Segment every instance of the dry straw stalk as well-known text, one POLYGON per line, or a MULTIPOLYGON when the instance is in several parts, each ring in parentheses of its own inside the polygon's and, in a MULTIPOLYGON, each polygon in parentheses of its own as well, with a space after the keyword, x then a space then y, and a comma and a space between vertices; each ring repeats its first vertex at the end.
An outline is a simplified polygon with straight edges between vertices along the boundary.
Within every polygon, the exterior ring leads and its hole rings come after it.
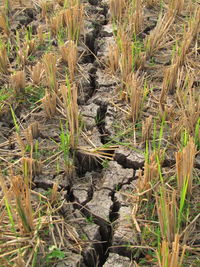
POLYGON ((192 195, 193 176, 193 172, 194 162, 196 151, 196 146, 195 146, 193 138, 190 138, 186 147, 184 147, 182 151, 178 152, 177 151, 175 155, 176 159, 176 168, 177 176, 178 188, 181 193, 183 189, 187 184, 187 191, 189 195, 192 195))

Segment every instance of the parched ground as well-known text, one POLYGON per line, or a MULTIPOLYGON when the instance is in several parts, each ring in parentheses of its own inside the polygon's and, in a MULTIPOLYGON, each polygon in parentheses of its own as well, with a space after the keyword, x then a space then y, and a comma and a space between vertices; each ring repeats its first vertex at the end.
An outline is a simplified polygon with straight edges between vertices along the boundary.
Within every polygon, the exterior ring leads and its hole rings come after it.
POLYGON ((197 267, 200 263, 200 215, 199 211, 200 167, 200 93, 200 41, 199 37, 200 21, 200 3, 196 1, 117 0, 63 1, 33 1, 2 1, 0 13, 0 216, 0 266, 79 266, 83 267, 100 266, 158 266, 167 267, 190 266, 197 267), (172 258, 175 254, 179 255, 179 259, 172 258))

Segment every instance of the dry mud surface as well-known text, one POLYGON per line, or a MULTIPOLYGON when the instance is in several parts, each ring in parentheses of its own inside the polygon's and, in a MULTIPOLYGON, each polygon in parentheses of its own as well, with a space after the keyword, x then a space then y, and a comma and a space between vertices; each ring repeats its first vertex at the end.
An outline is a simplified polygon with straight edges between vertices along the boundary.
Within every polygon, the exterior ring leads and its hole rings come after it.
MULTIPOLYGON (((41 157, 43 164, 43 169, 41 173, 35 172, 33 179, 34 189, 39 192, 47 191, 52 188, 54 183, 58 183, 58 188, 65 203, 62 209, 62 216, 75 227, 78 240, 82 240, 81 250, 74 248, 69 241, 69 245, 67 249, 67 259, 61 261, 54 266, 60 267, 69 266, 76 266, 87 267, 98 266, 109 267, 113 266, 120 267, 136 266, 134 262, 138 262, 145 257, 147 250, 141 242, 141 235, 135 228, 131 217, 132 207, 129 201, 128 193, 134 190, 138 177, 138 170, 144 168, 145 156, 144 157, 145 145, 139 145, 134 149, 123 145, 124 140, 117 137, 118 144, 111 150, 112 160, 101 162, 94 157, 77 150, 75 154, 75 169, 70 177, 61 169, 57 170, 56 154, 62 167, 63 162, 62 156, 56 149, 55 143, 59 143, 59 133, 60 123, 59 112, 51 119, 46 118, 41 107, 35 108, 30 112, 22 99, 21 103, 12 103, 15 114, 22 129, 26 129, 31 123, 37 121, 39 125, 39 132, 37 139, 42 148, 41 157), (46 162, 47 156, 49 160, 46 162)), ((78 48, 81 56, 79 60, 80 75, 77 79, 79 86, 78 104, 80 113, 84 122, 85 133, 96 147, 100 147, 112 141, 113 146, 116 134, 116 129, 113 125, 125 119, 121 114, 116 106, 123 108, 123 101, 117 100, 116 91, 118 80, 109 74, 105 65, 108 53, 108 48, 110 44, 114 43, 113 28, 110 18, 110 13, 108 1, 102 0, 89 0, 85 8, 86 12, 84 38, 78 48)), ((6 110, 6 104, 0 119, 0 153, 2 171, 6 174, 10 161, 19 168, 18 163, 21 157, 20 148, 15 138, 15 130, 11 112, 6 110)), ((37 12, 35 8, 25 8, 15 15, 12 31, 28 25, 36 29, 38 25, 37 12)), ((140 35, 143 39, 155 27, 158 17, 157 11, 152 8, 145 8, 145 27, 140 35)), ((155 59, 154 65, 156 69, 152 69, 152 75, 156 75, 154 82, 155 95, 159 84, 159 66, 168 65, 171 58, 167 55, 159 55, 155 59)), ((168 152, 162 166, 167 172, 176 164, 173 152, 168 152)), ((200 159, 198 154, 195 160, 195 169, 198 176, 200 167, 200 159)), ((63 65, 59 63, 59 70, 60 80, 65 79, 63 65)), ((79 141, 80 146, 88 146, 88 140, 82 136, 79 141)), ((58 46, 56 38, 51 39, 55 52, 58 46)), ((4 86, 4 80, 1 76, 0 83, 4 86)), ((153 266, 153 263, 149 262, 148 266, 153 266)), ((40 58, 40 53, 35 57, 40 58)), ((147 71, 151 75, 149 67, 147 71)))

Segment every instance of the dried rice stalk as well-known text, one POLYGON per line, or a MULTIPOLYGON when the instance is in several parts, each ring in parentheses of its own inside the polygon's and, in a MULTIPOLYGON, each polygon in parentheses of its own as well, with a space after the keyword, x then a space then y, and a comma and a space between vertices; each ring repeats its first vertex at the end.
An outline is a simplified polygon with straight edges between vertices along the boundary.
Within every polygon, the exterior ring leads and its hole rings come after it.
POLYGON ((174 16, 181 13, 183 9, 184 8, 185 0, 170 0, 170 2, 168 6, 168 13, 171 17, 172 14, 174 16))
POLYGON ((84 22, 83 24, 84 15, 83 6, 81 3, 79 6, 79 4, 69 8, 65 9, 63 13, 64 25, 65 26, 67 30, 68 40, 78 41, 80 33, 82 29, 84 22))
POLYGON ((118 21, 119 23, 122 19, 123 17, 123 12, 125 8, 126 4, 126 0, 110 0, 110 9, 111 15, 113 19, 118 21))
POLYGON ((128 75, 126 82, 126 91, 128 96, 130 96, 131 115, 132 120, 134 125, 138 120, 141 110, 143 97, 143 89, 142 85, 143 81, 143 78, 139 77, 138 74, 139 73, 132 73, 128 75))
POLYGON ((126 13, 127 14, 123 15, 127 17, 128 25, 127 24, 128 30, 131 36, 135 36, 141 32, 144 20, 144 18, 142 0, 137 0, 135 1, 131 1, 127 8, 126 9, 126 13))
POLYGON ((184 254, 185 254, 186 246, 184 245, 181 255, 182 256, 179 256, 180 252, 180 247, 179 242, 180 238, 178 234, 176 234, 174 240, 174 241, 172 244, 172 250, 169 244, 166 240, 163 240, 161 244, 161 248, 160 252, 156 251, 159 267, 167 267, 165 266, 172 267, 181 267, 183 262, 184 254))
POLYGON ((39 129, 39 123, 35 121, 36 122, 31 123, 29 126, 24 132, 26 139, 30 145, 33 145, 33 140, 39 137, 40 132, 39 129))
POLYGON ((74 147, 76 146, 77 136, 79 129, 79 124, 78 119, 79 113, 78 113, 77 94, 77 88, 75 85, 71 87, 70 88, 63 85, 61 87, 61 92, 63 100, 64 108, 65 109, 68 122, 69 123, 70 137, 71 146, 74 147))
POLYGON ((176 230, 177 224, 177 218, 178 220, 177 213, 177 209, 176 196, 177 194, 175 190, 172 192, 167 191, 166 188, 162 187, 160 189, 160 195, 159 197, 157 193, 156 196, 156 205, 159 221, 162 237, 163 239, 168 241, 169 244, 172 244, 173 240, 174 240, 177 229, 176 230))
POLYGON ((43 74, 44 72, 44 68, 42 63, 40 62, 39 62, 34 66, 32 67, 31 76, 32 80, 34 85, 39 85, 42 79, 43 74))
POLYGON ((12 189, 14 196, 16 204, 16 208, 19 216, 18 226, 21 232, 24 233, 31 233, 34 228, 33 216, 32 212, 32 208, 30 196, 30 192, 29 185, 25 183, 24 179, 20 176, 13 176, 11 180, 12 185, 12 189))
POLYGON ((58 86, 56 76, 57 69, 56 64, 56 58, 55 54, 51 53, 50 53, 43 55, 43 61, 45 69, 46 78, 48 86, 51 92, 52 91, 57 92, 58 88, 58 86))
POLYGON ((1 46, 3 47, 0 47, 0 73, 7 74, 8 74, 9 59, 8 59, 6 47, 5 46, 1 46))
POLYGON ((39 40, 39 44, 42 45, 44 43, 43 28, 40 24, 37 29, 37 36, 39 40))
POLYGON ((158 164, 155 157, 155 153, 150 156, 149 162, 146 161, 144 165, 144 173, 143 177, 141 171, 140 174, 138 178, 138 182, 137 186, 140 193, 147 191, 146 194, 148 197, 149 198, 150 198, 152 194, 152 190, 151 190, 153 182, 157 181, 159 179, 159 175, 158 164))
POLYGON ((166 36, 170 28, 174 21, 174 18, 171 16, 164 15, 163 17, 160 16, 157 23, 156 27, 151 31, 149 36, 146 39, 144 43, 145 47, 146 55, 146 57, 151 57, 152 55, 166 44, 166 36))
POLYGON ((63 25, 63 17, 61 12, 59 13, 53 17, 51 18, 50 19, 49 24, 52 36, 55 36, 53 37, 57 36, 57 35, 62 27, 63 25))
POLYGON ((145 122, 142 122, 142 141, 145 142, 149 140, 150 140, 152 129, 152 120, 153 118, 151 114, 148 118, 146 118, 145 122))
POLYGON ((55 115, 56 111, 56 101, 57 103, 56 99, 57 97, 55 93, 50 94, 46 91, 44 98, 42 100, 43 108, 47 117, 50 118, 51 118, 55 115))
POLYGON ((25 72, 24 70, 22 71, 18 71, 14 74, 11 77, 11 85, 15 91, 17 95, 18 94, 22 93, 22 92, 26 85, 25 78, 25 72))
POLYGON ((71 40, 67 42, 66 45, 64 45, 60 47, 60 51, 62 56, 63 61, 67 63, 69 71, 70 81, 74 81, 75 74, 76 70, 76 67, 78 59, 77 45, 76 44, 74 41, 71 40))
POLYGON ((8 23, 7 19, 8 21, 8 18, 6 14, 2 11, 0 9, 0 27, 3 31, 6 36, 9 36, 10 31, 9 30, 8 23))
POLYGON ((174 64, 167 68, 166 69, 164 73, 164 77, 163 82, 162 89, 159 102, 160 102, 161 109, 164 110, 164 106, 166 102, 167 94, 169 93, 173 94, 175 92, 177 81, 179 70, 179 66, 178 64, 174 64))
POLYGON ((122 30, 119 30, 119 33, 118 33, 121 44, 120 45, 120 49, 119 47, 121 54, 119 63, 122 80, 125 81, 126 81, 128 75, 132 72, 133 68, 133 60, 132 45, 131 41, 127 34, 122 30))
POLYGON ((119 62, 120 54, 118 46, 115 42, 114 44, 110 45, 108 49, 108 65, 110 69, 112 74, 115 74, 119 68, 119 62))
POLYGON ((42 162, 31 158, 24 157, 23 156, 21 160, 22 166, 22 170, 24 174, 25 179, 28 179, 30 184, 31 187, 31 184, 33 176, 40 175, 42 172, 42 162))
POLYGON ((184 147, 182 151, 178 152, 175 153, 176 161, 177 180, 178 184, 178 188, 180 193, 185 185, 188 184, 187 189, 188 194, 192 195, 193 173, 192 175, 194 165, 194 161, 196 153, 196 146, 195 146, 193 138, 190 138, 186 147, 184 147))

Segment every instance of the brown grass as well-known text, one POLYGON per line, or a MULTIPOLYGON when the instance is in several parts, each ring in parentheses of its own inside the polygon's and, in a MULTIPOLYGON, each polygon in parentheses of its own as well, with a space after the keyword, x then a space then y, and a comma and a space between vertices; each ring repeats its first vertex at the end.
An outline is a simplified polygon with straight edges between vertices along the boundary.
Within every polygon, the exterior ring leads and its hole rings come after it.
POLYGON ((178 188, 180 192, 182 191, 183 187, 185 187, 188 183, 187 190, 188 193, 191 197, 192 195, 193 179, 193 175, 194 161, 196 153, 196 146, 195 146, 193 138, 190 138, 186 147, 184 147, 182 151, 178 152, 175 153, 176 161, 176 166, 177 178, 178 188))
POLYGON ((25 182, 21 176, 12 176, 10 181, 11 183, 11 187, 9 188, 5 182, 2 177, 0 177, 1 181, 0 181, 2 189, 3 189, 4 196, 9 204, 10 207, 12 207, 12 215, 14 219, 16 224, 15 227, 19 230, 21 234, 29 233, 31 234, 34 227, 32 212, 32 207, 30 199, 30 192, 29 185, 25 183, 25 182))
POLYGON ((52 91, 57 92, 58 88, 57 80, 56 76, 57 68, 56 64, 57 62, 55 54, 51 53, 50 53, 43 55, 43 60, 45 71, 46 79, 48 87, 51 93, 52 91))
POLYGON ((108 55, 108 60, 107 64, 109 67, 109 69, 113 75, 116 74, 116 73, 119 69, 119 62, 120 54, 118 45, 115 43, 109 46, 108 55))
POLYGON ((77 140, 79 129, 79 116, 77 100, 77 89, 76 85, 74 85, 71 87, 67 87, 63 85, 61 87, 61 92, 63 100, 63 103, 66 114, 67 119, 69 126, 70 136, 70 140, 72 148, 75 148, 77 144, 77 140))
POLYGON ((133 64, 132 45, 131 40, 129 37, 126 32, 121 29, 118 32, 118 37, 120 41, 120 50, 121 56, 120 54, 120 59, 119 63, 122 80, 123 81, 125 81, 126 80, 128 75, 132 72, 133 68, 133 64))
POLYGON ((141 112, 142 105, 143 95, 143 78, 139 77, 138 73, 132 73, 127 76, 126 85, 126 91, 128 95, 130 98, 131 119, 132 119, 134 125, 138 120, 141 112))
POLYGON ((181 267, 183 262, 184 254, 185 254, 186 246, 183 247, 181 255, 180 256, 181 247, 179 243, 179 234, 175 235, 175 238, 171 248, 168 242, 165 240, 162 241, 161 246, 160 252, 156 251, 159 267, 167 267, 165 266, 172 267, 181 267))
POLYGON ((49 20, 49 24, 52 36, 55 36, 53 37, 57 36, 63 25, 63 17, 61 12, 55 15, 55 16, 50 18, 49 20))
POLYGON ((137 0, 129 3, 126 9, 126 13, 124 15, 127 21, 127 26, 126 26, 131 37, 132 36, 136 36, 141 32, 143 25, 144 21, 143 6, 143 1, 141 0, 137 0))
POLYGON ((69 40, 77 41, 82 30, 83 29, 84 19, 83 5, 81 3, 80 5, 78 4, 64 10, 63 12, 64 26, 66 27, 68 39, 69 40))
POLYGON ((34 159, 33 158, 23 157, 21 158, 22 170, 22 171, 24 175, 25 179, 28 179, 31 187, 32 183, 33 176, 38 175, 40 175, 42 172, 42 162, 34 159))
POLYGON ((24 88, 25 90, 26 84, 26 79, 25 72, 23 69, 22 71, 18 71, 14 74, 11 77, 11 85, 13 89, 14 89, 16 94, 24 93, 23 92, 24 88))
POLYGON ((74 81, 77 64, 78 58, 77 46, 75 42, 71 40, 64 45, 60 47, 60 50, 62 58, 65 63, 67 63, 68 67, 69 75, 71 83, 72 82, 74 81))
POLYGON ((187 130, 189 134, 194 135, 195 131, 195 127, 200 116, 200 97, 197 93, 196 95, 195 89, 192 88, 188 90, 188 93, 184 93, 182 97, 180 97, 180 93, 179 92, 177 93, 180 105, 180 120, 185 129, 187 130))
POLYGON ((46 118, 51 118, 55 115, 56 111, 56 103, 57 103, 56 99, 57 97, 55 93, 53 93, 51 94, 46 91, 44 98, 42 100, 43 107, 45 114, 48 117, 46 118))
POLYGON ((175 190, 171 191, 167 190, 165 187, 161 187, 159 192, 160 196, 159 197, 157 193, 156 196, 156 205, 160 228, 161 229, 161 233, 163 240, 167 240, 167 241, 170 245, 174 241, 175 235, 177 232, 177 228, 176 230, 178 217, 177 214, 177 205, 176 198, 177 194, 175 190))
POLYGON ((165 46, 166 46, 167 40, 167 34, 170 28, 174 21, 174 18, 170 16, 164 15, 162 18, 161 15, 158 19, 156 27, 152 30, 144 42, 146 54, 146 57, 150 57, 157 51, 165 46))
POLYGON ((171 0, 169 3, 168 8, 168 12, 169 14, 174 16, 181 13, 183 10, 185 2, 185 0, 171 0))
POLYGON ((7 74, 8 74, 9 60, 7 55, 7 51, 5 46, 1 46, 3 47, 0 47, 0 73, 7 74))
POLYGON ((152 185, 159 180, 159 177, 158 164, 155 157, 155 155, 154 153, 150 156, 149 161, 150 162, 145 161, 144 168, 144 174, 143 176, 141 172, 139 178, 138 176, 138 181, 137 186, 140 193, 146 192, 146 194, 148 197, 149 199, 152 195, 152 185))
POLYGON ((6 36, 9 36, 10 32, 7 21, 7 16, 1 9, 0 12, 0 27, 3 31, 6 36))
POLYGON ((123 17, 123 12, 126 5, 126 0, 110 0, 110 11, 113 19, 118 21, 119 23, 123 17))
POLYGON ((152 135, 152 123, 153 119, 152 121, 153 117, 151 116, 149 116, 149 117, 145 119, 146 120, 142 122, 142 141, 144 142, 149 141, 152 135))
POLYGON ((39 62, 34 66, 32 67, 31 74, 31 78, 34 85, 39 85, 42 79, 44 71, 44 67, 42 63, 40 62, 39 62))
POLYGON ((28 128, 24 130, 24 134, 27 141, 29 145, 33 145, 33 142, 35 138, 38 138, 40 133, 39 128, 39 123, 36 121, 32 123, 28 126, 28 128))

